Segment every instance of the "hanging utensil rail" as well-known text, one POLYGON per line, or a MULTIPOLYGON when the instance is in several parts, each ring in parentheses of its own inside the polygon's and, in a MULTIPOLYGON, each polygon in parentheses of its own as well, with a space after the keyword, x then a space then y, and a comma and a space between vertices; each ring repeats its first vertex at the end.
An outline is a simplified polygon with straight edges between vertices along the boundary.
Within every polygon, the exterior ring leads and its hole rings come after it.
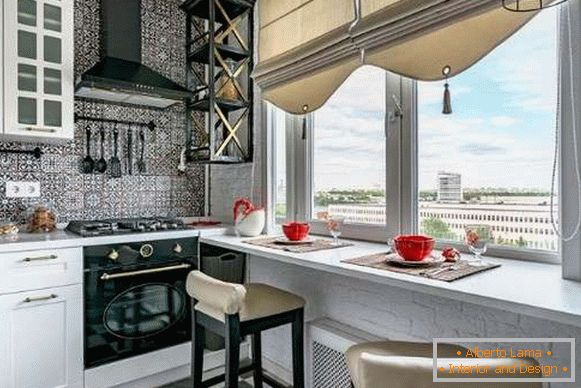
POLYGON ((23 154, 27 154, 30 155, 39 160, 44 153, 41 149, 40 147, 35 147, 34 149, 30 150, 21 150, 15 149, 17 150, 9 149, 0 149, 0 153, 23 154))
POLYGON ((153 121, 145 122, 139 122, 123 120, 108 119, 91 117, 79 115, 75 115, 75 122, 82 121, 102 122, 114 124, 119 125, 129 125, 136 126, 145 127, 152 131, 156 130, 156 125, 153 121))

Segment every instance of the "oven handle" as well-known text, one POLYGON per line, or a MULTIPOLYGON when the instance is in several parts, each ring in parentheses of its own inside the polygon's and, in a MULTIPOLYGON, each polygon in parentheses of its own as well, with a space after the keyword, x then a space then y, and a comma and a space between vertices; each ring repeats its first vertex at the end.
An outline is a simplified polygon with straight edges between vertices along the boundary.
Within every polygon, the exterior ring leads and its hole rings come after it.
POLYGON ((105 281, 115 279, 129 277, 137 276, 147 274, 163 272, 189 268, 193 265, 186 263, 181 264, 167 267, 156 268, 134 271, 125 272, 112 274, 107 273, 103 273, 100 278, 100 279, 105 281))

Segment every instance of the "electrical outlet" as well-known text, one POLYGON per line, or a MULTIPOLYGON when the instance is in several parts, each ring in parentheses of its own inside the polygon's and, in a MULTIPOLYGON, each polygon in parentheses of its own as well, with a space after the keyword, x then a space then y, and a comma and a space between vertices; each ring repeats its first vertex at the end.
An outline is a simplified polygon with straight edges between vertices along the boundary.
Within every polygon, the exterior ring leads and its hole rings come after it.
POLYGON ((34 181, 6 181, 6 196, 9 198, 31 198, 40 196, 40 182, 34 181))

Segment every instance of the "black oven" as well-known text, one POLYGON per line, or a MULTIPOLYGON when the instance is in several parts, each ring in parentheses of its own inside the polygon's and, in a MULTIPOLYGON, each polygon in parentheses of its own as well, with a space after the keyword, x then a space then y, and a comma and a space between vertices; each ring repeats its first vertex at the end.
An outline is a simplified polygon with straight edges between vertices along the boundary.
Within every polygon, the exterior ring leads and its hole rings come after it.
POLYGON ((184 238, 101 246, 85 247, 84 252, 84 281, 85 304, 84 313, 84 356, 85 366, 89 368, 186 342, 191 339, 190 309, 189 298, 185 289, 185 283, 188 273, 196 267, 198 259, 197 238, 184 238))

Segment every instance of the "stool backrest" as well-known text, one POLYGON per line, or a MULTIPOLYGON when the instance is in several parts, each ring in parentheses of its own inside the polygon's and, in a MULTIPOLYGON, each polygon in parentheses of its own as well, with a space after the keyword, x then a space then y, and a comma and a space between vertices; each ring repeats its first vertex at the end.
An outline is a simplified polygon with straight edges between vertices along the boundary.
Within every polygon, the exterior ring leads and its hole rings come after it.
POLYGON ((219 280, 211 277, 197 270, 191 272, 188 276, 186 286, 189 295, 200 303, 208 306, 226 315, 230 315, 239 313, 243 306, 246 295, 246 289, 243 285, 225 282, 219 280))

